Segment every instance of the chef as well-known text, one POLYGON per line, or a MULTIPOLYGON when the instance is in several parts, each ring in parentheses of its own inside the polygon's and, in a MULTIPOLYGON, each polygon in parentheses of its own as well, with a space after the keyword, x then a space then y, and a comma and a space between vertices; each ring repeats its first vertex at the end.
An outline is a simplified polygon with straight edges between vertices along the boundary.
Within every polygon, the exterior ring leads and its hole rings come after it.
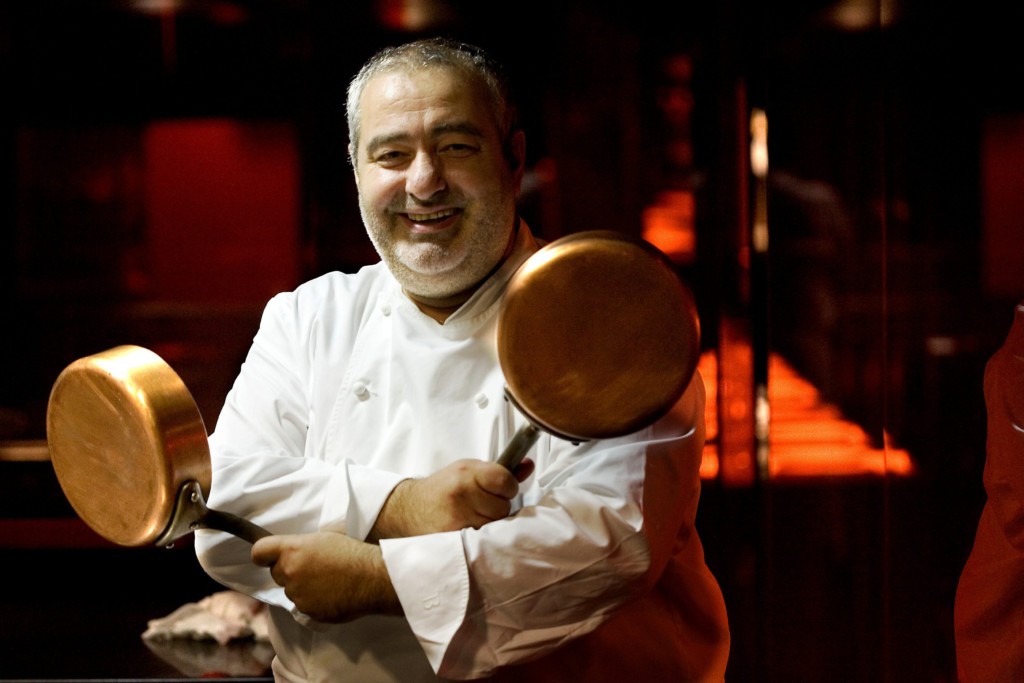
POLYGON ((251 545, 228 534, 205 529, 196 533, 197 558, 212 578, 269 604, 277 681, 429 681, 446 679, 619 681, 642 670, 645 680, 721 681, 725 672, 730 636, 721 590, 706 564, 694 524, 700 491, 698 469, 704 438, 704 384, 695 375, 675 410, 657 424, 629 436, 577 444, 545 434, 513 472, 494 461, 525 420, 503 397, 504 379, 495 352, 495 322, 504 289, 516 269, 539 245, 515 210, 525 159, 525 141, 501 68, 478 47, 432 38, 383 50, 369 60, 349 85, 347 107, 351 159, 364 225, 382 260, 353 274, 328 273, 272 299, 210 439, 214 476, 208 505, 248 518, 273 533, 251 545))

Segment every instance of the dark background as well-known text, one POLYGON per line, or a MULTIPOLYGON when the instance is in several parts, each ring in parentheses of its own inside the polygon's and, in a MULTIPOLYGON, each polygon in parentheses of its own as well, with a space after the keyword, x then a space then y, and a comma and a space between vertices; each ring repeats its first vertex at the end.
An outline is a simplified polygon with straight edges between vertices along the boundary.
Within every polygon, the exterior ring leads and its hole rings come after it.
MULTIPOLYGON (((0 340, 0 443, 38 445, 45 436, 45 403, 56 373, 75 358, 126 342, 157 349, 184 376, 211 427, 269 295, 329 269, 351 270, 376 259, 360 224, 345 148, 344 91, 348 78, 375 48, 422 35, 445 33, 490 47, 510 68, 524 106, 529 174, 522 212, 543 237, 606 227, 641 235, 645 211, 666 191, 685 191, 696 200, 696 251, 678 262, 698 297, 706 349, 727 359, 735 328, 753 360, 747 390, 767 381, 765 357, 780 353, 878 446, 889 443, 909 452, 917 468, 913 476, 828 476, 734 482, 706 479, 699 520, 708 560, 725 590, 734 635, 729 677, 733 681, 954 681, 952 600, 984 498, 980 477, 985 454, 983 366, 1005 337, 1024 288, 1019 222, 1024 136, 1024 95, 1010 12, 996 2, 530 2, 518 3, 271 0, 161 3, 66 0, 4 3, 0 10, 0 340), (748 250, 757 197, 747 158, 750 110, 766 110, 769 123, 768 254, 748 250)), ((0 462, 5 597, 0 603, 0 674, 9 678, 181 676, 137 639, 147 621, 214 590, 188 551, 111 549, 75 525, 47 462, 0 462)))

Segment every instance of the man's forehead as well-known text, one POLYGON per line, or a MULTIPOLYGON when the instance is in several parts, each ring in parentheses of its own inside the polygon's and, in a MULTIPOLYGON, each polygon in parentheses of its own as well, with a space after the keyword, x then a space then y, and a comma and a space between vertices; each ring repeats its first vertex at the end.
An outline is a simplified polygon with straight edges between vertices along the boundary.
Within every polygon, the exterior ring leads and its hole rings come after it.
POLYGON ((489 101, 479 83, 461 78, 460 74, 440 69, 422 69, 411 72, 387 72, 376 76, 368 82, 361 98, 361 115, 364 140, 369 144, 371 139, 425 133, 434 135, 454 131, 482 135, 497 134, 497 122, 487 105, 489 101))

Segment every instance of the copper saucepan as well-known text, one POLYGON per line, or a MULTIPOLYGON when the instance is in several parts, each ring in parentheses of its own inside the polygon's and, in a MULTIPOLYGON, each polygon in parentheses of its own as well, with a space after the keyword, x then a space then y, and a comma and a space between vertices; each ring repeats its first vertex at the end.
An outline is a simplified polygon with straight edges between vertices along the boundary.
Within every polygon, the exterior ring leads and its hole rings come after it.
POLYGON ((189 390, 171 367, 155 353, 142 347, 125 345, 74 361, 61 372, 51 390, 47 411, 47 438, 52 464, 63 491, 76 513, 99 535, 117 544, 128 546, 167 545, 200 527, 226 531, 253 543, 270 532, 235 515, 209 509, 205 502, 211 484, 211 463, 205 424, 189 390))
POLYGON ((523 263, 510 282, 500 310, 497 329, 498 356, 506 380, 506 396, 530 422, 516 433, 498 460, 511 469, 518 464, 543 431, 574 442, 622 436, 643 429, 667 414, 685 391, 695 372, 700 352, 700 326, 693 294, 680 278, 668 257, 648 242, 613 231, 598 230, 573 233, 549 243, 523 263))

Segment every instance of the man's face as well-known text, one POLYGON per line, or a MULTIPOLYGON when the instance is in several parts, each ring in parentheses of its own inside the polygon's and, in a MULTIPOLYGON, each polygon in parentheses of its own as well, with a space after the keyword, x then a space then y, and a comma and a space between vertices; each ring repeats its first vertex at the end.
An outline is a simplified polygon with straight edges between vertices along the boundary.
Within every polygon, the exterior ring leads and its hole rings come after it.
MULTIPOLYGON (((523 167, 509 168, 496 124, 481 87, 441 69, 427 69, 409 73, 385 73, 368 82, 360 98, 361 128, 358 149, 352 150, 361 214, 371 239, 386 264, 409 293, 423 297, 444 298, 468 291, 481 281, 503 257, 514 227, 515 203, 523 167)), ((519 160, 523 158, 521 132, 515 140, 519 160)))

